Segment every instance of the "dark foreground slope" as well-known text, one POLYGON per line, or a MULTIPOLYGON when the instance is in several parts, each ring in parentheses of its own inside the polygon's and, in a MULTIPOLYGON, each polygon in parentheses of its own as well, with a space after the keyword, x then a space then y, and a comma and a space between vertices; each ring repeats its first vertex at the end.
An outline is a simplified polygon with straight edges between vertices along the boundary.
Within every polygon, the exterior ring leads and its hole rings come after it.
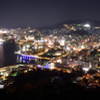
POLYGON ((3 99, 3 100, 8 99, 12 100, 16 99, 21 100, 25 99, 38 100, 57 100, 55 99, 64 100, 78 100, 85 99, 83 100, 97 99, 95 98, 99 97, 100 90, 99 88, 90 90, 85 89, 82 87, 78 85, 71 82, 71 81, 75 76, 75 74, 70 74, 54 71, 44 70, 46 71, 38 70, 36 71, 34 71, 23 74, 21 74, 14 78, 14 82, 15 81, 12 85, 10 85, 3 90, 0 91, 0 94, 3 99))

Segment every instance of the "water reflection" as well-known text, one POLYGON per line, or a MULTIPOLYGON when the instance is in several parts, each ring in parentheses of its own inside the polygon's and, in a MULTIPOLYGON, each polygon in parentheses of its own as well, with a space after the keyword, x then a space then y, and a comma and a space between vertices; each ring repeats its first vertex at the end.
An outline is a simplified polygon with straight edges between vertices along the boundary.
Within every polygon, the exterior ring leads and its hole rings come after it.
POLYGON ((7 42, 0 43, 0 67, 2 67, 10 65, 16 64, 15 58, 16 59, 14 52, 17 50, 19 50, 19 46, 13 41, 5 41, 7 42))
POLYGON ((4 42, 0 42, 0 67, 4 65, 4 59, 3 61, 4 56, 3 43, 4 42))

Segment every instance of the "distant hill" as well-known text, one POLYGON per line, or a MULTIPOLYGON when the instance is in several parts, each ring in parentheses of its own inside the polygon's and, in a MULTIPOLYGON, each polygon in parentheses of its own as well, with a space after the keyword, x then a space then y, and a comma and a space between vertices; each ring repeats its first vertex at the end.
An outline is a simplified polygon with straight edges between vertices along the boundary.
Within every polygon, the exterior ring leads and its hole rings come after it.
POLYGON ((69 32, 72 33, 81 35, 85 35, 89 34, 88 31, 82 30, 78 30, 77 31, 73 31, 69 32))
MULTIPOLYGON (((92 20, 88 18, 87 19, 73 20, 67 20, 53 25, 47 25, 49 26, 45 25, 47 26, 37 27, 32 27, 30 28, 43 29, 49 29, 62 28, 63 26, 63 24, 82 24, 80 23, 84 24, 88 23, 92 26, 100 26, 100 21, 96 20, 92 20)), ((16 27, 12 27, 15 28, 21 27, 22 29, 25 28, 29 28, 26 26, 20 26, 16 27)))
POLYGON ((67 20, 63 22, 55 24, 56 25, 48 26, 44 26, 39 28, 42 29, 52 29, 59 28, 63 27, 63 24, 82 24, 80 23, 84 24, 88 23, 92 26, 100 26, 100 21, 96 20, 92 20, 87 18, 88 19, 76 20, 67 20))

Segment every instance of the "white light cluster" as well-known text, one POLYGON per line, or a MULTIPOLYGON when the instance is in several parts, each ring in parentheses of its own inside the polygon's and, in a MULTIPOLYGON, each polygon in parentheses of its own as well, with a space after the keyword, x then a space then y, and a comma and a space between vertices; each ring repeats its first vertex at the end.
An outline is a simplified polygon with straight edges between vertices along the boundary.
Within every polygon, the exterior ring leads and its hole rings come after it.
POLYGON ((83 68, 84 71, 88 71, 90 69, 88 68, 83 68))
POLYGON ((55 67, 54 63, 51 63, 50 65, 50 69, 54 69, 54 65, 55 67))
POLYGON ((90 28, 90 25, 89 24, 85 24, 84 27, 90 28))
POLYGON ((66 50, 70 50, 70 46, 69 48, 67 45, 66 50))

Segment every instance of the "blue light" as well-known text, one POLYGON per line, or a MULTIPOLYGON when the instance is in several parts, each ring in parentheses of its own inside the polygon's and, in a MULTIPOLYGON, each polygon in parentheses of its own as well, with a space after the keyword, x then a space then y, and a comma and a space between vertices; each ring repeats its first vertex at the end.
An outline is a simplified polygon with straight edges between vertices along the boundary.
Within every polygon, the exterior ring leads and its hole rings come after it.
POLYGON ((46 64, 47 69, 49 69, 49 63, 46 64))
POLYGON ((22 57, 22 62, 24 63, 28 62, 27 63, 31 62, 28 60, 32 60, 36 58, 36 56, 28 55, 17 55, 17 59, 18 58, 22 57))
POLYGON ((28 58, 29 59, 27 56, 27 62, 29 62, 28 58))
POLYGON ((48 68, 45 66, 43 66, 43 68, 48 68))

